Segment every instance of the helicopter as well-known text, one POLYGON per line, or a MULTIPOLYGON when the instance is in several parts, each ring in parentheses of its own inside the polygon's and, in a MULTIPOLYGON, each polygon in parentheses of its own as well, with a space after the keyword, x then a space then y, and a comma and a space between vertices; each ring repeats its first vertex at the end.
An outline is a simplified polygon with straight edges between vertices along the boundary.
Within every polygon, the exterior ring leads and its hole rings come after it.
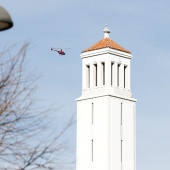
POLYGON ((52 48, 51 46, 51 51, 55 51, 58 52, 59 55, 65 55, 66 54, 61 48, 59 51, 59 48, 52 48))

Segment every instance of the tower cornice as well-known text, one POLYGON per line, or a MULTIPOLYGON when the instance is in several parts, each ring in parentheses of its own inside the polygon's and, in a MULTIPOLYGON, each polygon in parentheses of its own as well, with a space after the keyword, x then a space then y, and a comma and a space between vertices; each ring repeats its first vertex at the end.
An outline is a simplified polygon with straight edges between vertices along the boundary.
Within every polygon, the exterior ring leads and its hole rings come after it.
POLYGON ((82 59, 83 58, 93 57, 95 56, 105 54, 111 54, 119 56, 125 58, 129 58, 130 60, 133 56, 129 53, 124 52, 120 51, 107 47, 107 48, 100 49, 96 50, 90 51, 85 52, 80 55, 82 59))
POLYGON ((126 90, 120 89, 116 87, 112 87, 108 90, 107 88, 107 90, 103 87, 99 87, 101 88, 94 88, 96 89, 92 88, 92 89, 83 90, 82 96, 81 96, 75 100, 78 100, 76 101, 91 99, 96 98, 109 96, 111 97, 115 97, 120 99, 129 100, 127 101, 132 101, 136 102, 137 101, 134 97, 133 99, 131 92, 128 90, 126 90))
POLYGON ((87 97, 82 97, 82 96, 76 99, 76 101, 80 101, 92 99, 104 97, 113 97, 124 100, 129 101, 135 102, 136 104, 137 100, 138 99, 132 98, 126 98, 119 96, 107 94, 105 95, 99 95, 94 97, 90 97, 86 98, 87 97))

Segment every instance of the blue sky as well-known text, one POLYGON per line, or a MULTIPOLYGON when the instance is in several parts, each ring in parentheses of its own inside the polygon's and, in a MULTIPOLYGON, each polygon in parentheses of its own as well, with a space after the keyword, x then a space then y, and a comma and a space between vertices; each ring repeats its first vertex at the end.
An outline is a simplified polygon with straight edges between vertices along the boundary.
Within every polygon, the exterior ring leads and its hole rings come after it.
MULTIPOLYGON (((132 95, 138 100, 137 105, 137 170, 165 170, 169 168, 170 148, 170 102, 169 98, 170 94, 170 75, 170 58, 169 54, 170 46, 170 12, 169 14, 170 1, 166 0, 147 0, 139 1, 131 0, 127 1, 105 0, 106 1, 98 0, 47 0, 17 0, 13 1, 7 0, 1 0, 0 5, 7 9, 13 20, 14 26, 11 30, 0 32, 0 50, 6 47, 17 43, 19 47, 27 40, 31 41, 31 47, 27 55, 29 60, 30 70, 36 68, 37 73, 42 73, 43 77, 38 82, 39 88, 37 94, 38 98, 42 99, 43 106, 49 105, 54 103, 59 110, 51 115, 56 121, 61 123, 66 121, 71 115, 76 113, 76 104, 75 99, 81 95, 81 61, 80 57, 81 51, 87 48, 103 38, 103 29, 106 23, 111 31, 110 38, 132 52, 133 57, 131 73, 132 77, 131 84, 132 95), (66 56, 63 57, 54 52, 49 51, 51 47, 69 47, 72 49, 66 51, 66 56)), ((70 156, 75 158, 75 142, 76 134, 75 127, 70 130, 69 140, 72 150, 70 156)))

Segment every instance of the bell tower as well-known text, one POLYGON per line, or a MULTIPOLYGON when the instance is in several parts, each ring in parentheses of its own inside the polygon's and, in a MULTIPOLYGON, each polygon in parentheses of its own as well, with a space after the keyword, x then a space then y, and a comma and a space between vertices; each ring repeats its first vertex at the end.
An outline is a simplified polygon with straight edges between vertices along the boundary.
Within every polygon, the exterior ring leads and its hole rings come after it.
POLYGON ((132 57, 131 52, 127 50, 109 38, 110 31, 106 25, 104 31, 104 38, 82 52, 81 56, 82 60, 82 95, 77 100, 77 166, 77 170, 136 170, 136 99, 132 98, 130 83, 130 62, 132 57))

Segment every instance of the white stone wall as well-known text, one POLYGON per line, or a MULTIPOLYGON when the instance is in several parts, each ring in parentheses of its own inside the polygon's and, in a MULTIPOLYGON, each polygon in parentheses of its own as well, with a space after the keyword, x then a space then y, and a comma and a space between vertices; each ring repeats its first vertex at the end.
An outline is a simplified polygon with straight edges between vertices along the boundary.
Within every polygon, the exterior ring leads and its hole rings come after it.
POLYGON ((77 166, 77 170, 83 170, 87 169, 94 170, 113 170, 111 169, 121 170, 122 165, 124 170, 135 170, 135 111, 134 109, 135 105, 135 101, 130 101, 110 96, 104 96, 96 98, 78 101, 77 106, 77 166), (123 148, 122 152, 123 160, 121 164, 121 140, 123 140, 123 148), (121 125, 121 102, 122 104, 122 128, 121 125), (91 143, 93 139, 93 152, 91 143), (94 108, 92 114, 92 102, 94 108), (93 123, 91 122, 93 118, 93 123), (91 159, 93 155, 93 160, 91 159))

